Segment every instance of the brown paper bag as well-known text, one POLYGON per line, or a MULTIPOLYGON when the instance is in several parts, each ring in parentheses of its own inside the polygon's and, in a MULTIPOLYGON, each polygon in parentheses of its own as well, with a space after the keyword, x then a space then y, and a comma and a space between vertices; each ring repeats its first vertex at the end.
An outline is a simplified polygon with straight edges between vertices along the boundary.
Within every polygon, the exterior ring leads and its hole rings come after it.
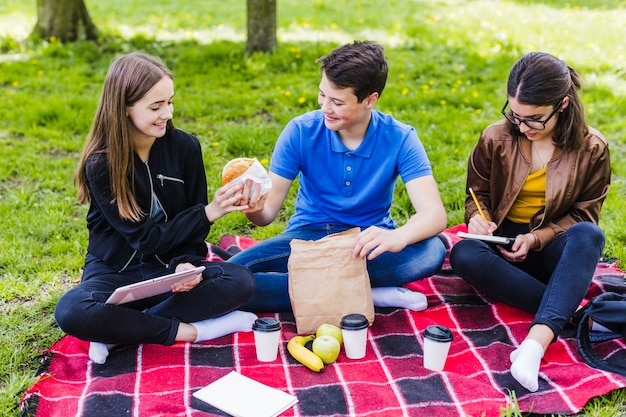
POLYGON ((370 282, 365 259, 352 259, 352 250, 360 228, 354 228, 343 232, 330 235, 316 241, 293 239, 290 244, 291 252, 288 262, 288 270, 289 276, 288 289, 298 334, 314 334, 318 326, 325 322, 339 326, 342 317, 347 314, 358 313, 365 314, 371 326, 374 320, 374 307, 372 299, 370 282))

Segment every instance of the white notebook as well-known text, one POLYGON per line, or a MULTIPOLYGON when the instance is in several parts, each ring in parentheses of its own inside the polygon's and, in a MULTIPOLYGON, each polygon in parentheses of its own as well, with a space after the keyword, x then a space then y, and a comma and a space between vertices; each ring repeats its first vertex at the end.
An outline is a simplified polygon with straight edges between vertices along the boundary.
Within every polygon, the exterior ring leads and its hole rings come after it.
POLYGON ((503 245, 508 245, 513 243, 514 239, 506 237, 487 235, 472 234, 460 231, 456 233, 458 237, 481 240, 486 242, 498 244, 503 245))
POLYGON ((294 396, 232 371, 228 374, 192 394, 193 396, 235 417, 274 417, 296 404, 299 400, 294 396))

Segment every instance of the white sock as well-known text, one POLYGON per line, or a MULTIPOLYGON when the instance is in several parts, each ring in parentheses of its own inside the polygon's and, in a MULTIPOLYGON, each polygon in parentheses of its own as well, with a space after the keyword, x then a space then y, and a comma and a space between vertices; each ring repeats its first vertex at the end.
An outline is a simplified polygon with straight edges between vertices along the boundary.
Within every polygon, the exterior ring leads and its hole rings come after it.
POLYGON ((197 335, 196 342, 211 340, 229 334, 237 332, 247 332, 252 331, 252 326, 257 318, 255 314, 243 311, 236 310, 222 316, 191 323, 197 330, 197 335))
POLYGON ((510 357, 512 364, 510 369, 512 375, 523 387, 532 392, 538 391, 538 377, 541 360, 544 354, 544 350, 540 343, 531 339, 525 339, 518 348, 511 353, 510 357))
POLYGON ((116 345, 109 345, 99 342, 90 342, 89 351, 89 355, 90 359, 99 364, 104 364, 109 354, 109 350, 116 345))
POLYGON ((427 300, 425 295, 421 293, 413 291, 403 287, 374 287, 372 290, 372 296, 374 305, 378 307, 393 307, 406 308, 415 311, 421 311, 427 309, 427 300))
POLYGON ((600 324, 596 322, 592 322, 592 326, 591 329, 592 331, 605 332, 611 333, 613 331, 600 324))

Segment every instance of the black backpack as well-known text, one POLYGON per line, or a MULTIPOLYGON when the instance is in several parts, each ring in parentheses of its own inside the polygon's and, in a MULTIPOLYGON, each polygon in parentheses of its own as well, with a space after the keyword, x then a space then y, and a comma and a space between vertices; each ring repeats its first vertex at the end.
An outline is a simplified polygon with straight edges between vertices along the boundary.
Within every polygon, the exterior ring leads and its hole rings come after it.
POLYGON ((575 318, 577 325, 577 339, 580 352, 587 364, 595 368, 626 376, 626 363, 617 364, 606 360, 600 357, 593 349, 592 343, 604 341, 620 337, 626 338, 626 295, 622 295, 614 292, 607 292, 597 296, 576 313, 575 318), (589 328, 589 319, 611 330, 614 333, 600 332, 591 332, 589 328))

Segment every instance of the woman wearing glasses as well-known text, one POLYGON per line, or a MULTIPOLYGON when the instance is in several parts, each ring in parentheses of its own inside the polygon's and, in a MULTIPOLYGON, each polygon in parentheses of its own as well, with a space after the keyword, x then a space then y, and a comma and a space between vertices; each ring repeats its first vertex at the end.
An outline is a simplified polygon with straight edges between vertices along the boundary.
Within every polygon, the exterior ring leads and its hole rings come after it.
POLYGON ((546 349, 557 337, 585 296, 604 246, 604 235, 598 225, 601 207, 609 188, 611 171, 608 145, 601 133, 587 125, 580 97, 581 81, 579 74, 562 61, 546 53, 535 52, 523 56, 513 67, 509 75, 507 90, 508 99, 502 110, 505 119, 486 128, 471 153, 468 164, 467 188, 473 190, 480 208, 469 193, 465 201, 465 219, 470 233, 485 235, 500 235, 514 238, 514 243, 507 248, 471 239, 462 240, 453 247, 450 256, 451 267, 463 278, 485 294, 509 305, 535 314, 526 338, 510 355, 512 376, 529 391, 537 391, 540 362, 546 349))

